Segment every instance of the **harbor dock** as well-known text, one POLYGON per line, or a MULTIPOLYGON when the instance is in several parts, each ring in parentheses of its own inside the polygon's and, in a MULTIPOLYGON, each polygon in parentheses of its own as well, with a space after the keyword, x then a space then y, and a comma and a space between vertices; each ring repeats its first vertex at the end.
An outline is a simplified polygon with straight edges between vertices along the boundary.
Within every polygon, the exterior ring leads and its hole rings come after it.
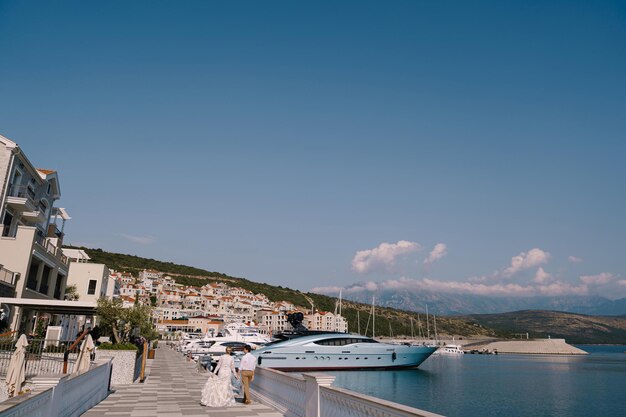
POLYGON ((201 391, 208 377, 206 373, 198 372, 198 366, 173 349, 166 347, 159 347, 156 352, 155 359, 148 361, 145 382, 119 386, 104 400, 83 414, 86 417, 126 416, 131 417, 198 417, 202 416, 223 417, 285 417, 289 416, 320 417, 330 415, 338 417, 352 417, 357 409, 360 416, 419 417, 443 417, 437 414, 331 386, 334 377, 320 373, 305 374, 293 373, 285 373, 272 369, 257 367, 254 383, 251 387, 253 401, 252 405, 244 405, 238 397, 236 406, 215 408, 200 405, 201 391))
POLYGON ((282 417, 283 414, 272 408, 257 402, 250 405, 244 405, 238 397, 237 405, 232 407, 212 408, 205 407, 200 404, 201 391, 207 379, 207 373, 199 373, 195 362, 186 360, 183 356, 171 349, 164 347, 156 350, 155 359, 149 361, 146 373, 147 377, 143 383, 120 386, 103 401, 85 413, 85 417, 106 417, 118 416, 141 417, 203 417, 207 416, 220 417, 282 417))

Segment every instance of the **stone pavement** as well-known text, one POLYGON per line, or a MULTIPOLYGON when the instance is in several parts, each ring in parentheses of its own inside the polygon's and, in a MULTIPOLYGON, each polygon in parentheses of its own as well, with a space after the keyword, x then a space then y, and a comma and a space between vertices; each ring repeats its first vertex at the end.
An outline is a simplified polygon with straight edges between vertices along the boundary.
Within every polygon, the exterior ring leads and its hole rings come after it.
POLYGON ((204 417, 208 416, 219 417, 282 417, 282 414, 271 408, 256 402, 250 405, 244 405, 241 399, 237 397, 237 405, 232 407, 214 408, 205 407, 200 404, 201 391, 207 378, 206 374, 197 372, 195 362, 189 362, 180 354, 166 346, 159 346, 154 360, 148 360, 146 372, 147 377, 144 383, 138 383, 118 387, 106 399, 82 415, 86 417, 124 416, 137 417, 204 417))

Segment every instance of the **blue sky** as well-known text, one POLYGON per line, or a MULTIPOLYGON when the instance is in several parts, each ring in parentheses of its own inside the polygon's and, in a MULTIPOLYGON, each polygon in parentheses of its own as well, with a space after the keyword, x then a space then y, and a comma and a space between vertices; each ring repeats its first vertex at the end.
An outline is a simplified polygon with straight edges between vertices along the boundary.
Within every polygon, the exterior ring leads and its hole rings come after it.
POLYGON ((624 218, 626 179, 626 4, 617 2, 452 2, 41 2, 0 1, 0 133, 18 143, 37 166, 59 170, 63 197, 59 204, 74 216, 67 228, 67 242, 197 266, 259 281, 301 289, 347 286, 356 282, 497 295, 592 294, 626 297, 626 222, 624 218))

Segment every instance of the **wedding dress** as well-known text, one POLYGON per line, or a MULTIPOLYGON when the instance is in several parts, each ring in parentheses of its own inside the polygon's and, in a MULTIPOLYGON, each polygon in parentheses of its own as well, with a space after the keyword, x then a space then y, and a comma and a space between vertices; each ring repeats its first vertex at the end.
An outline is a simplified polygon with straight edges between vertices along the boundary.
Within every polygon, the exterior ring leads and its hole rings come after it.
POLYGON ((232 377, 236 376, 233 356, 226 354, 219 357, 216 367, 213 373, 209 372, 209 377, 202 391, 201 400, 201 405, 212 407, 223 407, 237 404, 234 397, 234 388, 231 381, 232 377))

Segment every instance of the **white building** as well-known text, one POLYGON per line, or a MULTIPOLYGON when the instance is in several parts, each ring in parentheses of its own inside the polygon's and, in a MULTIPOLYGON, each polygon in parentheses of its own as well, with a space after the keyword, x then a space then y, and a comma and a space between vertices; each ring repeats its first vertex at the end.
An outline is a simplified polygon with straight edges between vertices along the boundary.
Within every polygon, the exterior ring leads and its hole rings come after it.
POLYGON ((160 282, 160 280, 163 274, 160 272, 155 270, 149 269, 148 270, 144 269, 143 271, 139 272, 138 281, 151 293, 156 293, 160 282))
POLYGON ((306 314, 304 317, 304 325, 308 330, 325 331, 348 332, 347 320, 343 317, 329 312, 316 312, 312 314, 306 314))
MULTIPOLYGON (((3 279, 0 290, 1 295, 20 299, 63 300, 69 269, 69 263, 61 250, 64 233, 63 226, 69 217, 64 209, 54 207, 55 202, 61 197, 59 178, 56 171, 35 168, 18 144, 0 135, 0 262, 3 279), (58 220, 62 221, 61 228, 56 224, 58 220)), ((30 332, 39 309, 24 305, 20 308, 17 303, 12 307, 11 328, 19 331, 30 332)))
POLYGON ((86 301, 97 301, 98 298, 107 296, 110 272, 106 265, 88 262, 89 257, 83 250, 63 248, 63 251, 70 260, 78 260, 70 262, 69 274, 67 281, 67 285, 75 285, 79 296, 79 300, 86 301))

